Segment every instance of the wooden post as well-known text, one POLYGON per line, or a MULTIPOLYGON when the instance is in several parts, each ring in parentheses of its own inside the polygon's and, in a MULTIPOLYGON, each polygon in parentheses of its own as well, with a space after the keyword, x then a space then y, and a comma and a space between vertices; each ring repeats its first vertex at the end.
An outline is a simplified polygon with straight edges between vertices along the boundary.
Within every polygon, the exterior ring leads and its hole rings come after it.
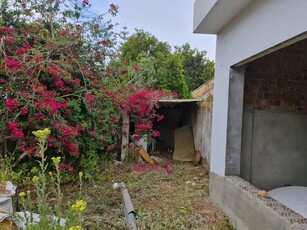
POLYGON ((130 125, 129 116, 125 114, 123 116, 122 136, 122 140, 121 151, 121 161, 123 161, 126 156, 128 152, 129 136, 129 123, 130 125))

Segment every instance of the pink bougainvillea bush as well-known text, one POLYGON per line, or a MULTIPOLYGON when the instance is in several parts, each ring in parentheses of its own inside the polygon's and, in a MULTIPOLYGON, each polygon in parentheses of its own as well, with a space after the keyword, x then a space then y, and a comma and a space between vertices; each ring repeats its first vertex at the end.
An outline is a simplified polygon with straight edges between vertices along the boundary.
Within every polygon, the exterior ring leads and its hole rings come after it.
MULTIPOLYGON (((129 114, 134 121, 137 134, 158 135, 158 132, 152 130, 152 123, 154 119, 163 119, 156 114, 155 106, 163 92, 134 85, 112 75, 112 71, 107 66, 109 61, 116 55, 116 35, 112 30, 114 25, 109 21, 105 22, 106 14, 89 18, 90 1, 71 1, 69 6, 62 0, 50 1, 40 0, 38 1, 18 1, 10 6, 6 3, 2 6, 3 12, 0 18, 0 90, 1 94, 0 107, 0 134, 1 156, 11 156, 16 164, 38 155, 39 151, 32 131, 48 127, 51 131, 48 141, 48 148, 47 155, 54 156, 60 155, 65 159, 60 167, 61 170, 74 171, 74 167, 84 167, 89 171, 96 168, 100 159, 111 158, 120 151, 121 125, 122 114, 129 114)), ((117 5, 111 4, 107 13, 115 16, 118 10, 117 5)), ((135 66, 133 68, 136 72, 139 67, 135 66)))

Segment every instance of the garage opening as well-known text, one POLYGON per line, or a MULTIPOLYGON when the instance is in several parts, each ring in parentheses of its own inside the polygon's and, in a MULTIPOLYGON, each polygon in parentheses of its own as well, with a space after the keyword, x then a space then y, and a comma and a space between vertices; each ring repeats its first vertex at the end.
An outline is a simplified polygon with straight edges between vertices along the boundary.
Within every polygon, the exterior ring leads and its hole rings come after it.
POLYGON ((241 167, 240 174, 242 178, 259 188, 267 190, 285 186, 307 186, 307 87, 307 39, 301 41, 260 58, 245 65, 245 75, 243 109, 243 115, 241 149, 241 167))

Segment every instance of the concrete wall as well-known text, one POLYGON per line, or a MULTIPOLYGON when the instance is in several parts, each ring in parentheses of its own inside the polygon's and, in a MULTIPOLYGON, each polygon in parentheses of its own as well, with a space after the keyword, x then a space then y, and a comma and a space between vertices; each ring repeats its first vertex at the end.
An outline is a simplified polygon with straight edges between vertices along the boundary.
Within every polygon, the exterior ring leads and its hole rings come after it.
POLYGON ((191 116, 192 120, 192 127, 194 139, 194 142, 195 150, 199 150, 201 153, 203 158, 208 162, 210 162, 211 147, 211 143, 212 111, 212 101, 210 101, 212 97, 210 97, 209 100, 204 102, 205 103, 199 103, 201 104, 192 110, 196 112, 191 116))
POLYGON ((229 91, 230 67, 238 63, 303 33, 307 30, 307 16, 306 12, 307 6, 307 1, 303 0, 298 0, 294 2, 287 0, 254 0, 247 6, 220 31, 217 36, 216 63, 213 112, 212 125, 212 141, 211 146, 212 150, 211 161, 211 171, 215 172, 220 175, 225 175, 226 163, 226 156, 227 134, 230 130, 228 128, 228 113, 229 91))
POLYGON ((243 107, 244 85, 245 70, 244 66, 240 67, 232 68, 230 79, 229 94, 228 119, 227 135, 226 152, 226 166, 225 173, 227 175, 240 175, 240 165, 241 159, 240 161, 242 128, 243 107))
POLYGON ((246 110, 244 115, 252 119, 245 119, 244 128, 244 133, 251 132, 246 136, 251 138, 242 142, 244 151, 242 151, 242 178, 246 179, 259 188, 267 190, 287 185, 300 186, 307 186, 307 125, 307 114, 291 112, 252 111, 246 110))

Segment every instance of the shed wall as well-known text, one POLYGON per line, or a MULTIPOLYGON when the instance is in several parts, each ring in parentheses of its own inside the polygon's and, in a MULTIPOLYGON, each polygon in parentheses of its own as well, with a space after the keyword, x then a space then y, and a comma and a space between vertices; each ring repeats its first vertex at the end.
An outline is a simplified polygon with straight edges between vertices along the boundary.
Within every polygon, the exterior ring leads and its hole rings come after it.
POLYGON ((211 97, 212 99, 211 95, 209 98, 194 109, 194 113, 192 116, 192 127, 194 138, 194 142, 195 150, 199 150, 202 154, 202 158, 206 160, 209 164, 210 160, 211 148, 211 140, 212 118, 212 104, 211 97))

